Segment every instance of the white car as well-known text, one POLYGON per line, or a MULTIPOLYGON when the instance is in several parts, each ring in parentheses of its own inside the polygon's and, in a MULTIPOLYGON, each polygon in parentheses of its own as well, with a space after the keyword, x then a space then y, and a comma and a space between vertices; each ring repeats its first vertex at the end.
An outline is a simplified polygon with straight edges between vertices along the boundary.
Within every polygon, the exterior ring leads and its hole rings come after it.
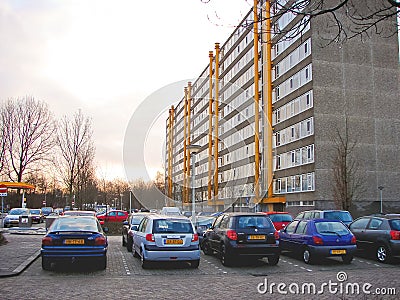
POLYGON ((161 211, 162 216, 163 215, 174 216, 182 216, 182 214, 179 208, 180 207, 163 207, 161 211))
MULTIPOLYGON (((27 208, 15 208, 11 209, 6 217, 5 216, 4 223, 4 227, 18 226, 19 224, 19 220, 20 216, 24 215, 30 216, 30 210, 27 208)), ((28 218, 25 219, 28 220, 28 218)))

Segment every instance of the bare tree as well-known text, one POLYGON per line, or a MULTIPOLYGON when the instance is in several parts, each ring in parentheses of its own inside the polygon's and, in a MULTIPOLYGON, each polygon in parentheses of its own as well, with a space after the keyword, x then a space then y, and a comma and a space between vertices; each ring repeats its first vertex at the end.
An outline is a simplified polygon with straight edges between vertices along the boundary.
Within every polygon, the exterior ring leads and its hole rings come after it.
MULTIPOLYGON (((399 13, 400 1, 396 0, 308 0, 286 1, 270 0, 271 10, 271 18, 273 25, 271 29, 273 35, 285 35, 285 39, 291 39, 297 35, 301 35, 304 28, 314 19, 323 18, 326 28, 317 28, 318 31, 328 31, 331 33, 326 37, 327 43, 336 42, 340 42, 357 37, 364 38, 369 36, 373 33, 382 35, 388 37, 397 34, 398 28, 396 28, 396 17, 399 13), (280 28, 276 21, 282 16, 288 13, 296 17, 302 18, 302 21, 289 28, 280 28), (391 22, 393 26, 388 27, 386 21, 391 22)), ((259 23, 268 20, 260 8, 260 12, 259 23)), ((241 26, 252 28, 254 22, 247 22, 241 26)), ((218 15, 216 12, 217 21, 212 21, 218 25, 224 20, 218 20, 218 15)), ((245 0, 252 6, 254 1, 250 0, 245 0)), ((203 2, 208 3, 213 0, 200 0, 203 2)))
POLYGON ((59 121, 57 133, 57 142, 61 155, 58 164, 62 179, 68 190, 70 198, 74 192, 74 188, 78 188, 80 184, 79 181, 83 179, 84 172, 86 172, 85 176, 89 175, 93 162, 95 152, 92 139, 93 132, 92 130, 91 121, 88 117, 84 117, 81 111, 77 111, 70 120, 66 115, 59 121))
POLYGON ((47 105, 43 102, 37 101, 32 97, 24 97, 26 98, 10 99, 5 103, 2 113, 2 121, 4 128, 5 140, 3 146, 6 145, 8 174, 11 180, 21 182, 24 175, 37 170, 44 162, 49 161, 48 157, 54 145, 54 139, 53 135, 55 131, 53 116, 49 111, 47 105))
POLYGON ((338 209, 350 210, 352 203, 360 197, 364 186, 364 180, 360 173, 359 165, 355 158, 354 151, 358 143, 354 140, 350 140, 347 117, 344 126, 344 131, 342 134, 337 128, 334 149, 334 154, 332 159, 333 171, 333 197, 338 209))

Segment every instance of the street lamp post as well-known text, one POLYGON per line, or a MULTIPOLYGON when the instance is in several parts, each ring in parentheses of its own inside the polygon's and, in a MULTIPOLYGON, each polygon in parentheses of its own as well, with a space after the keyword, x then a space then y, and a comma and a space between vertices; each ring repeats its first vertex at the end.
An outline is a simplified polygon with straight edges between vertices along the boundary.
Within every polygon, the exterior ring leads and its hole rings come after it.
POLYGON ((121 192, 120 197, 120 209, 121 211, 123 206, 122 203, 122 199, 123 195, 121 192))
POLYGON ((188 145, 187 149, 189 150, 190 155, 192 158, 192 178, 191 182, 192 196, 192 221, 195 226, 196 221, 195 212, 195 159, 196 155, 200 150, 201 146, 199 145, 188 145))
POLYGON ((384 186, 378 186, 378 188, 380 192, 380 213, 383 214, 383 204, 382 191, 384 188, 384 186))

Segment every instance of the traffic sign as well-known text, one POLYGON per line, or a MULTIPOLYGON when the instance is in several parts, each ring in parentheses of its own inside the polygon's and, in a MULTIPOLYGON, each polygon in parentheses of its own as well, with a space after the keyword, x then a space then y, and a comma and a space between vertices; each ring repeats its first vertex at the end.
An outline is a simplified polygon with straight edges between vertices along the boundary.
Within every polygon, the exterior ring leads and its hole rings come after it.
POLYGON ((2 197, 6 197, 7 195, 7 187, 4 185, 0 185, 0 196, 2 197))

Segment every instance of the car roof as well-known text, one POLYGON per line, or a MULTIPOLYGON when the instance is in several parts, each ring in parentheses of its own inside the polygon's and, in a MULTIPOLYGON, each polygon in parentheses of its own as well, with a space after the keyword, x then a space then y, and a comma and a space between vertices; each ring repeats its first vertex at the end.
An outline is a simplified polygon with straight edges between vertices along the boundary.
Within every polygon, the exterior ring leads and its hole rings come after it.
POLYGON ((267 212, 263 212, 263 213, 268 215, 275 214, 291 214, 288 212, 281 212, 273 211, 269 211, 267 212))
POLYGON ((266 216, 265 214, 258 212, 227 212, 222 214, 225 214, 223 215, 236 216, 266 216))
POLYGON ((169 215, 153 213, 148 213, 146 214, 149 218, 154 219, 176 219, 189 220, 186 216, 182 215, 169 215))

